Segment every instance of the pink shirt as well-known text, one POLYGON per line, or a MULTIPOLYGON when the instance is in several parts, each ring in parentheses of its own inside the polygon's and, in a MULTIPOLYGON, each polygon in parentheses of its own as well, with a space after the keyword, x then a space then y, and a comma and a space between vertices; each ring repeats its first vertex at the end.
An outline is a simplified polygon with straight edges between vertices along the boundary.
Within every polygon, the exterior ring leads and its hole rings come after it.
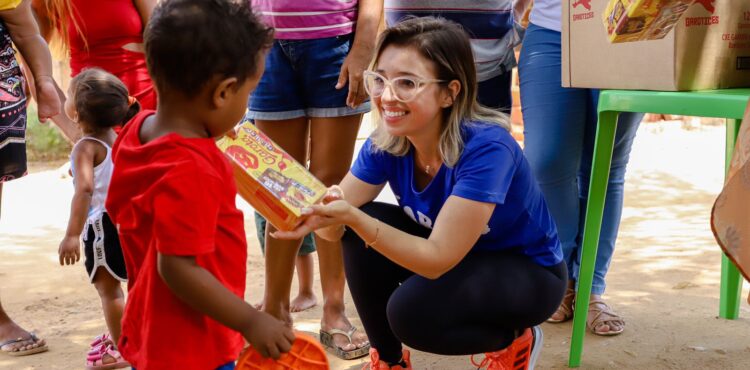
POLYGON ((254 11, 259 14, 265 23, 275 28, 275 39, 315 39, 345 35, 353 32, 357 17, 358 0, 251 0, 254 11))

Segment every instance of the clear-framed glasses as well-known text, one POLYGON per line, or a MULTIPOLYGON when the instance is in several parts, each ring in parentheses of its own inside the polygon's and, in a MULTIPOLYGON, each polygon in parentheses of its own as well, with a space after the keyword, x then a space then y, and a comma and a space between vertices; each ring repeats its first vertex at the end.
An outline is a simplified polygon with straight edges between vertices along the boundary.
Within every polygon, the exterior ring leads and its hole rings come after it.
POLYGON ((386 88, 390 88, 395 99, 401 102, 408 102, 414 99, 422 90, 427 84, 432 83, 444 82, 444 80, 432 79, 424 79, 416 77, 398 77, 389 79, 373 71, 364 71, 364 84, 366 92, 373 98, 382 96, 386 88))

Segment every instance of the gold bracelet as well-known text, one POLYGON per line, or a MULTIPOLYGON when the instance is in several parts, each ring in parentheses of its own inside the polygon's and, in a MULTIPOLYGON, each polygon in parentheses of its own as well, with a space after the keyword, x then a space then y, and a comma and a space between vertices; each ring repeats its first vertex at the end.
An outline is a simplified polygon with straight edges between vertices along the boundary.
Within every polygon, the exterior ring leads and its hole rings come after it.
POLYGON ((375 217, 376 225, 376 230, 374 240, 371 242, 364 242, 367 244, 364 246, 369 247, 374 247, 375 245, 378 241, 380 226, 380 220, 376 218, 375 217))

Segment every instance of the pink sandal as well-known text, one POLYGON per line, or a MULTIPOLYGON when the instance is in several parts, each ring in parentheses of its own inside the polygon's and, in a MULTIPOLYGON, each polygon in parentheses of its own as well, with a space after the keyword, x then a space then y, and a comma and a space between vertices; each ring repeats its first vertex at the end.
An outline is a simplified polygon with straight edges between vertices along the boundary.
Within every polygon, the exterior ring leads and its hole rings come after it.
POLYGON ((116 346, 111 337, 108 333, 104 333, 94 338, 90 345, 90 350, 87 355, 94 355, 101 352, 101 347, 107 345, 116 346))
POLYGON ((98 352, 87 355, 86 370, 105 370, 118 369, 130 367, 130 365, 114 347, 110 345, 101 345, 98 352), (114 359, 114 362, 105 362, 105 356, 109 356, 109 358, 114 359))

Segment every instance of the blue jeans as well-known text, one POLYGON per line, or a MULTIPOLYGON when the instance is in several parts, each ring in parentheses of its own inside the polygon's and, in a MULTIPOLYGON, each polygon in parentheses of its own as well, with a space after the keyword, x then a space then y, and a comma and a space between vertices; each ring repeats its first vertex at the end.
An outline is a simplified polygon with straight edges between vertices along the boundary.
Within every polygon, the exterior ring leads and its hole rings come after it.
MULTIPOLYGON (((235 362, 230 362, 217 368, 216 370, 234 370, 235 368, 235 362)), ((136 370, 137 369, 133 367, 132 370, 136 370)))
POLYGON ((301 40, 275 40, 266 58, 265 70, 257 87, 251 95, 248 104, 248 118, 258 120, 284 120, 302 117, 344 117, 369 112, 371 102, 367 101, 354 108, 347 107, 346 102, 349 86, 336 90, 341 67, 352 46, 354 34, 317 39, 301 40))
MULTIPOLYGON (((584 222, 597 120, 598 89, 561 88, 561 33, 531 24, 526 32, 519 65, 520 88, 524 122, 525 153, 557 226, 570 279, 577 281, 584 222)), ((613 254, 622 212, 625 174, 632 144, 643 114, 637 113, 624 113, 619 115, 604 211, 602 227, 594 273, 592 294, 602 295, 605 290, 605 278, 613 254)))

